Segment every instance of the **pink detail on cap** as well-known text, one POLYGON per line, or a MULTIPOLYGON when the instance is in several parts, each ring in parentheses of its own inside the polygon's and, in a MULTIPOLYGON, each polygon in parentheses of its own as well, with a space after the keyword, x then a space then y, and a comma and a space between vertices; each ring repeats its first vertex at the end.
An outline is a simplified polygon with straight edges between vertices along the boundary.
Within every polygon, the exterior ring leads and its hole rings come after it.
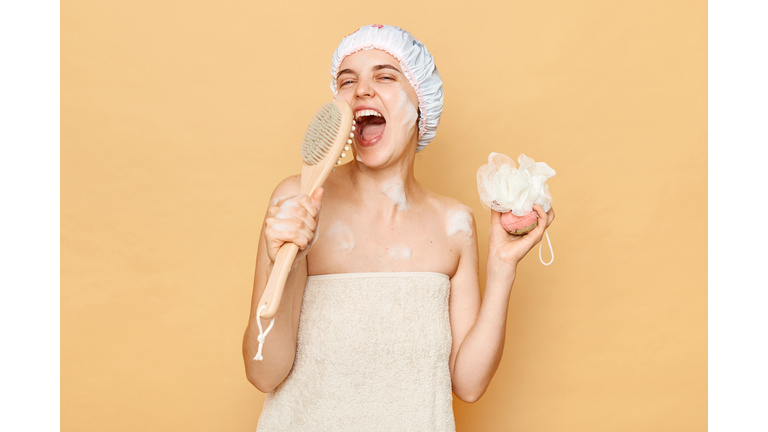
POLYGON ((517 230, 522 229, 532 224, 537 222, 538 214, 534 211, 532 211, 523 216, 515 216, 512 212, 502 213, 500 222, 502 227, 508 232, 512 232, 517 230))

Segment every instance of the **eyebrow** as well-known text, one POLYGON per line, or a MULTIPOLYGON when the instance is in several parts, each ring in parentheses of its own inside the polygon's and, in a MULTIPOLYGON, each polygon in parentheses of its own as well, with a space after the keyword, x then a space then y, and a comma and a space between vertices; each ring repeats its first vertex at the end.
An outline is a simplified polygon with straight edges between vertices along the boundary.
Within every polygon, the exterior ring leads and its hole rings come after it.
MULTIPOLYGON (((388 64, 381 64, 373 67, 373 71, 377 71, 383 69, 391 69, 397 72, 402 73, 398 68, 392 65, 388 64)), ((337 80, 342 74, 349 73, 356 73, 351 69, 346 69, 339 71, 336 78, 337 80)))
POLYGON ((399 69, 392 65, 386 64, 382 64, 374 67, 373 70, 375 71, 383 69, 391 69, 396 71, 402 73, 399 69))
POLYGON ((355 73, 350 69, 346 69, 339 71, 336 78, 337 80, 342 74, 347 73, 355 73))

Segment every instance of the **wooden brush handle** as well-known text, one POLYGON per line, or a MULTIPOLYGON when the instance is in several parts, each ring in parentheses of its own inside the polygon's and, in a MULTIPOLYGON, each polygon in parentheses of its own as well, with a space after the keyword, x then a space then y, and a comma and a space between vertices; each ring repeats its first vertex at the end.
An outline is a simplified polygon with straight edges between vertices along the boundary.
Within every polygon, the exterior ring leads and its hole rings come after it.
MULTIPOLYGON (((343 100, 334 101, 341 111, 341 128, 330 150, 320 163, 312 165, 303 162, 301 178, 300 194, 312 195, 315 190, 323 184, 338 160, 343 148, 350 136, 350 130, 353 123, 353 114, 349 105, 343 100)), ((278 309, 286 281, 298 251, 298 246, 293 243, 284 243, 278 251, 274 265, 263 294, 256 309, 263 305, 267 305, 260 315, 261 318, 268 319, 273 318, 278 309)))
POLYGON ((299 249, 297 245, 293 243, 285 243, 278 251, 274 265, 263 294, 260 301, 259 306, 266 304, 267 306, 262 312, 260 316, 265 319, 271 319, 276 313, 279 306, 286 280, 299 249))
MULTIPOLYGON (((262 312, 260 317, 266 319, 271 319, 276 313, 280 303, 286 281, 298 252, 299 248, 296 244, 289 242, 283 244, 278 251, 277 255, 264 292, 261 298, 258 308, 266 304, 267 306, 262 312)), ((311 166, 304 163, 302 171, 302 185, 299 193, 311 196, 315 189, 321 186, 328 174, 323 177, 312 176, 312 173, 316 171, 317 166, 311 166), (305 179, 313 179, 314 183, 305 184, 305 179)))

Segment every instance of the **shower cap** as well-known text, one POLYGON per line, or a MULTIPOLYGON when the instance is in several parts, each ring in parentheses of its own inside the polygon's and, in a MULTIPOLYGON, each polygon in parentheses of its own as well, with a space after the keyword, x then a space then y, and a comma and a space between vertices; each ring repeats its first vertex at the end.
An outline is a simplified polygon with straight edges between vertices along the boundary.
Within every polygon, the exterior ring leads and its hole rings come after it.
POLYGON ((406 77, 414 89, 419 101, 419 137, 417 145, 417 151, 421 151, 434 139, 442 112, 444 98, 443 94, 441 77, 435 65, 433 57, 422 43, 407 31, 395 26, 373 24, 362 27, 344 38, 333 54, 331 72, 332 78, 330 87, 337 98, 336 77, 340 64, 348 56, 360 50, 377 49, 387 52, 397 60, 406 77))

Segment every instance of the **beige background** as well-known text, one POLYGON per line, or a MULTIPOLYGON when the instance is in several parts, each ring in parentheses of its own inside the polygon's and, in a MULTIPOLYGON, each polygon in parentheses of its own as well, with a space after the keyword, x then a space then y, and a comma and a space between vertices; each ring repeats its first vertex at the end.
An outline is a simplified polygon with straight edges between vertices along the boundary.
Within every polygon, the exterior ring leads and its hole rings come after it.
POLYGON ((245 378, 240 345, 248 314, 257 238, 270 191, 279 180, 299 171, 299 143, 312 113, 329 98, 330 56, 341 38, 363 24, 389 23, 409 30, 429 47, 444 78, 445 110, 436 139, 417 159, 417 178, 436 191, 468 203, 477 214, 481 256, 487 251, 488 218, 477 197, 474 173, 492 150, 516 157, 522 153, 552 166, 558 173, 549 182, 558 218, 549 230, 556 255, 554 265, 544 268, 533 251, 522 263, 512 296, 504 358, 488 391, 476 405, 454 402, 458 431, 704 431, 707 426, 707 197, 707 3, 703 1, 501 1, 493 3, 389 1, 385 3, 133 1, 64 1, 61 10, 61 277, 61 422, 63 431, 254 431, 264 398, 245 378))

